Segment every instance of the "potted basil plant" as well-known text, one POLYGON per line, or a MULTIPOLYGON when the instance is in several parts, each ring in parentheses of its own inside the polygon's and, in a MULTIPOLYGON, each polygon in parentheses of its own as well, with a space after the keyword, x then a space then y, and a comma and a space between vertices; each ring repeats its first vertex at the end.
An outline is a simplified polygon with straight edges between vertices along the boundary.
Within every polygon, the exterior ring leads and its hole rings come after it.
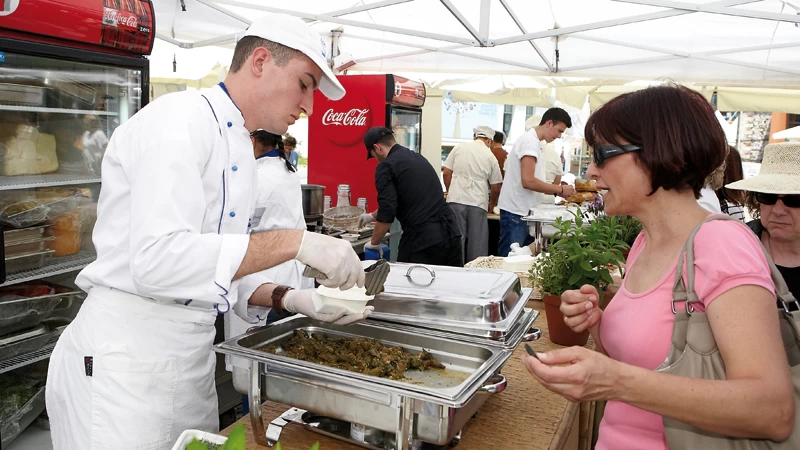
POLYGON ((624 260, 622 252, 630 247, 621 239, 623 231, 621 225, 613 221, 592 221, 587 224, 579 213, 573 212, 573 219, 565 220, 558 218, 555 224, 557 232, 554 236, 555 241, 546 252, 538 257, 531 272, 531 279, 544 295, 545 308, 551 341, 557 344, 569 346, 586 344, 589 334, 588 330, 581 333, 574 333, 564 322, 564 317, 560 311, 561 295, 565 291, 578 289, 582 286, 588 284, 596 287, 601 297, 598 301, 602 301, 603 290, 607 286, 613 284, 611 273, 614 267, 620 267, 624 260))

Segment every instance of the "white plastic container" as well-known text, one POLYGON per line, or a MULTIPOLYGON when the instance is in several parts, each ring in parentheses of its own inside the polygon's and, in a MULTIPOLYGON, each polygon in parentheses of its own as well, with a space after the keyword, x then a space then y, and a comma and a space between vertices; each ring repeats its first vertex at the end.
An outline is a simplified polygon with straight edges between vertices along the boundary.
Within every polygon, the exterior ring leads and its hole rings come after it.
POLYGON ((503 258, 502 269, 514 272, 528 272, 532 268, 535 258, 530 255, 519 255, 517 256, 511 256, 503 258))
POLYGON ((227 441, 228 437, 193 429, 189 429, 182 432, 174 446, 173 445, 172 450, 184 450, 193 439, 204 440, 211 443, 221 445, 227 441))
POLYGON ((352 242, 356 241, 360 239, 360 235, 358 234, 350 233, 346 233, 341 236, 341 238, 350 242, 352 242))
POLYGON ((313 294, 312 298, 316 312, 323 313, 334 313, 337 307, 343 307, 350 313, 354 314, 363 313, 369 301, 374 299, 374 296, 366 295, 366 288, 354 287, 345 291, 335 288, 330 288, 323 286, 319 286, 313 294))

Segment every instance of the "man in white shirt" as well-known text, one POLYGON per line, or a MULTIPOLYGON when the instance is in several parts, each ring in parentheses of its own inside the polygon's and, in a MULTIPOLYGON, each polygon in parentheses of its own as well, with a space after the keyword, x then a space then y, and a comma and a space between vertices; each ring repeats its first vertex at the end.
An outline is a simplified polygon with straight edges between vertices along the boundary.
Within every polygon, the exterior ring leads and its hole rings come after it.
POLYGON ((474 141, 456 145, 450 153, 443 165, 443 178, 448 194, 446 199, 458 220, 462 235, 462 250, 468 263, 478 257, 488 255, 488 232, 487 211, 494 210, 503 180, 497 159, 490 149, 496 132, 487 126, 474 127, 474 141))
POLYGON ((80 273, 75 283, 89 293, 74 321, 64 331, 51 356, 47 379, 46 399, 55 450, 130 448, 168 450, 186 428, 216 433, 219 426, 214 378, 215 356, 212 350, 217 314, 232 312, 253 323, 266 313, 266 307, 300 313, 322 321, 345 324, 360 320, 369 314, 317 313, 313 305, 313 289, 295 290, 277 285, 261 271, 294 259, 319 270, 328 277, 327 285, 345 288, 364 284, 364 271, 350 243, 295 229, 249 234, 249 224, 254 213, 257 179, 250 132, 261 128, 280 135, 303 114, 312 115, 314 92, 318 88, 330 99, 340 99, 346 92, 327 66, 320 36, 299 19, 283 15, 271 15, 252 24, 237 44, 228 77, 212 90, 176 92, 159 98, 122 124, 112 135, 102 163, 102 182, 93 237, 98 259, 80 273))
POLYGON ((512 243, 518 243, 522 246, 532 243, 533 239, 528 232, 527 224, 521 219, 540 203, 540 194, 558 195, 566 198, 574 193, 574 188, 568 185, 554 185, 545 181, 545 168, 540 141, 551 142, 562 135, 567 128, 571 127, 572 121, 567 112, 560 108, 550 108, 544 114, 539 125, 532 128, 518 139, 509 153, 505 168, 506 174, 499 197, 500 219, 500 242, 498 248, 499 256, 507 256, 512 243))

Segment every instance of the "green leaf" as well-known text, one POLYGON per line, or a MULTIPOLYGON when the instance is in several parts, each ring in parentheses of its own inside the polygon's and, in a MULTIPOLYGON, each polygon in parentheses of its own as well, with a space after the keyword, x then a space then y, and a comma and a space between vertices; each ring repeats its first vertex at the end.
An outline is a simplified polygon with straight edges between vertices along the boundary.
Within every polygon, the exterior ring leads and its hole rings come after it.
POLYGON ((308 450, 318 450, 320 445, 319 446, 319 442, 317 442, 308 450))
POLYGON ((206 444, 195 438, 186 446, 185 450, 208 450, 208 448, 206 444))
POLYGON ((570 285, 575 286, 577 282, 581 279, 582 275, 580 272, 576 272, 571 275, 568 280, 568 284, 570 285))
POLYGON ((238 423, 232 430, 227 440, 220 450, 245 450, 246 445, 245 436, 244 423, 238 423))

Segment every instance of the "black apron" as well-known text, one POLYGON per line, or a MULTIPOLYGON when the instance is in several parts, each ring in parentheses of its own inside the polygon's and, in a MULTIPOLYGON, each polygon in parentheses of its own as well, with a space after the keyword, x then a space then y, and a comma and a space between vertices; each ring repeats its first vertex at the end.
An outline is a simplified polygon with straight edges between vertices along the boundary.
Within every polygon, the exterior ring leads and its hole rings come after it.
POLYGON ((442 211, 442 215, 437 218, 424 223, 416 227, 409 227, 403 226, 403 232, 399 245, 398 256, 398 260, 407 260, 410 254, 419 252, 435 245, 461 238, 461 232, 455 215, 449 205, 445 205, 442 211))

